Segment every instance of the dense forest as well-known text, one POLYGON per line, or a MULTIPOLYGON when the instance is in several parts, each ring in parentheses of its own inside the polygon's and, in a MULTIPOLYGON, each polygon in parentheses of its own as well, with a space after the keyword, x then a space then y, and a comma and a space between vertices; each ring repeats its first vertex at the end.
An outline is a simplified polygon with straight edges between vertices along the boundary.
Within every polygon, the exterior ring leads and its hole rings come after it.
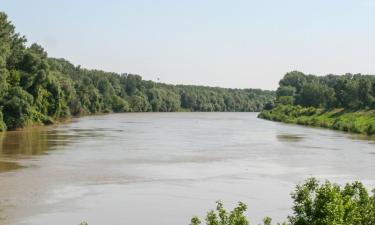
POLYGON ((170 85, 142 80, 141 76, 127 73, 121 74, 80 68, 63 59, 49 58, 45 50, 39 44, 33 44, 27 48, 26 43, 26 38, 15 32, 15 28, 4 13, 0 12, 0 130, 21 128, 33 124, 49 124, 62 119, 80 115, 113 112, 161 112, 184 111, 260 111, 266 103, 272 101, 274 97, 274 92, 257 89, 229 89, 213 87, 182 85, 170 85))
POLYGON ((324 108, 328 109, 337 108, 342 108, 354 110, 363 109, 371 109, 375 108, 375 76, 371 75, 354 74, 336 75, 317 76, 313 75, 306 75, 297 71, 292 71, 294 72, 287 73, 279 83, 279 87, 277 90, 277 100, 282 103, 300 105, 306 107, 324 108))
POLYGON ((267 104, 259 117, 271 120, 305 125, 325 127, 344 131, 367 134, 371 135, 375 134, 375 76, 369 75, 353 74, 318 76, 310 75, 306 75, 300 72, 295 71, 287 73, 279 83, 279 87, 276 92, 277 98, 275 104, 267 104))

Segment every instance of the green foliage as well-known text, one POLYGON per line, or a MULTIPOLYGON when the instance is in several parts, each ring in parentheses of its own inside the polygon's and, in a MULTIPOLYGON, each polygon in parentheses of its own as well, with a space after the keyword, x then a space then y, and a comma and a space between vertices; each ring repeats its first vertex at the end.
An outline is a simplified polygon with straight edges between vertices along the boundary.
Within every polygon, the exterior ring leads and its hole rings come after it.
POLYGON ((179 111, 181 104, 179 95, 170 90, 161 88, 152 88, 147 91, 148 100, 151 105, 152 109, 152 111, 157 111, 168 112, 179 111))
POLYGON ((375 76, 356 74, 355 75, 347 74, 341 76, 333 75, 322 76, 306 75, 300 72, 294 71, 293 72, 287 73, 279 83, 280 85, 277 91, 277 98, 279 99, 284 96, 291 96, 295 97, 295 104, 301 105, 307 107, 337 108, 341 107, 354 110, 363 109, 375 109, 375 76))
POLYGON ((294 215, 289 218, 292 225, 321 225, 325 224, 330 225, 368 225, 375 224, 375 219, 374 215, 375 209, 375 201, 374 196, 370 196, 363 184, 359 182, 355 182, 350 184, 346 184, 343 189, 339 185, 333 184, 327 181, 324 184, 320 185, 316 179, 312 178, 302 185, 298 185, 294 193, 291 194, 294 201, 294 208, 293 206, 294 215))
POLYGON ((3 115, 1 111, 0 112, 0 132, 3 131, 7 130, 6 129, 6 125, 3 120, 3 115))
POLYGON ((308 108, 297 105, 282 105, 280 104, 270 110, 263 110, 258 117, 270 120, 296 124, 329 128, 337 130, 355 133, 361 133, 371 135, 375 134, 375 110, 366 110, 351 112, 353 111, 346 111, 341 109, 329 110, 319 109, 312 107, 308 107, 308 108))
POLYGON ((1 101, 6 94, 8 89, 9 85, 7 81, 8 75, 9 77, 9 74, 8 70, 4 69, 0 69, 0 103, 1 101))
POLYGON ((279 82, 280 86, 276 92, 277 96, 276 104, 271 107, 268 104, 259 115, 260 118, 290 123, 313 126, 317 126, 344 131, 371 135, 375 134, 375 76, 358 74, 354 75, 350 74, 346 74, 341 76, 331 75, 320 77, 312 75, 306 75, 300 72, 295 71, 286 74, 283 79, 279 82))
POLYGON ((14 65, 19 61, 22 55, 24 48, 24 44, 26 40, 24 37, 20 37, 18 33, 15 33, 15 28, 8 19, 6 14, 0 11, 0 70, 6 68, 13 69, 14 65))
POLYGON ((293 96, 280 96, 277 101, 277 103, 284 105, 293 105, 295 100, 293 96))
POLYGON ((328 107, 334 104, 335 99, 335 93, 332 88, 330 88, 315 81, 313 82, 307 83, 302 86, 302 89, 298 96, 297 101, 299 103, 303 106, 310 107, 328 107))
MULTIPOLYGON (((234 208, 231 212, 227 212, 224 207, 220 200, 217 204, 216 211, 212 210, 208 212, 205 220, 207 225, 249 225, 249 222, 244 214, 247 208, 247 207, 244 203, 240 202, 239 202, 237 207, 234 208)), ((200 218, 196 217, 192 217, 190 225, 197 225, 201 224, 200 218)))
POLYGON ((193 217, 191 220, 191 221, 190 225, 200 225, 201 223, 200 219, 197 217, 193 217))
POLYGON ((375 133, 375 121, 372 121, 368 123, 368 128, 367 126, 366 133, 369 135, 374 135, 375 133))
MULTIPOLYGON (((284 225, 375 225, 375 190, 370 194, 361 182, 347 183, 344 187, 328 182, 321 184, 314 178, 310 178, 304 183, 296 186, 295 190, 291 195, 294 203, 292 208, 294 214, 288 217, 288 222, 278 223, 284 225)), ((217 202, 216 212, 212 210, 207 213, 206 220, 206 225, 237 225, 250 224, 244 214, 247 208, 245 204, 241 203, 232 211, 229 213, 225 210, 221 202, 217 202)), ((198 217, 192 217, 190 225, 198 225, 202 223, 198 217)), ((263 225, 271 225, 273 220, 269 217, 263 219, 263 225)))
POLYGON ((271 225, 272 221, 273 220, 269 217, 267 217, 263 219, 263 224, 266 225, 271 225))
POLYGON ((284 77, 279 83, 280 87, 288 86, 290 87, 294 87, 297 93, 299 93, 301 90, 303 85, 307 82, 307 78, 306 75, 298 71, 294 71, 287 73, 284 77))
POLYGON ((129 110, 129 105, 127 101, 118 96, 113 96, 112 99, 112 107, 114 112, 128 112, 129 110))
POLYGON ((132 111, 137 112, 146 112, 151 111, 151 106, 148 101, 147 96, 142 92, 137 91, 131 98, 130 101, 130 103, 132 111))
POLYGON ((281 86, 277 89, 276 94, 278 101, 280 97, 289 96, 290 96, 294 97, 296 93, 296 88, 292 86, 288 86, 290 85, 286 86, 281 86))
POLYGON ((9 90, 8 94, 3 101, 3 105, 4 121, 9 129, 14 129, 24 127, 32 122, 32 118, 33 112, 32 113, 33 97, 27 92, 19 87, 14 87, 9 90))

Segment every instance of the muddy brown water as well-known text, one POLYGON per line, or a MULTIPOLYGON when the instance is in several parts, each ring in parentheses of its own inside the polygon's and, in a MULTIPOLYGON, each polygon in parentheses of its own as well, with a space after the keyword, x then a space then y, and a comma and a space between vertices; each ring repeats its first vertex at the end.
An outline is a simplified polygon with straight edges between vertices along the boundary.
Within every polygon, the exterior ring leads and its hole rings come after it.
POLYGON ((203 216, 206 211, 215 207, 215 201, 220 200, 230 209, 240 200, 248 204, 248 215, 254 225, 259 223, 264 216, 271 216, 276 221, 284 220, 291 211, 290 193, 296 184, 311 176, 343 183, 348 181, 361 180, 369 188, 375 188, 375 141, 366 137, 323 129, 284 124, 257 119, 255 113, 131 113, 94 116, 74 119, 71 123, 13 132, 0 133, 0 225, 41 225, 50 224, 59 225, 78 224, 85 220, 91 225, 117 225, 121 224, 142 225, 154 224, 167 225, 188 224, 193 215, 203 216))

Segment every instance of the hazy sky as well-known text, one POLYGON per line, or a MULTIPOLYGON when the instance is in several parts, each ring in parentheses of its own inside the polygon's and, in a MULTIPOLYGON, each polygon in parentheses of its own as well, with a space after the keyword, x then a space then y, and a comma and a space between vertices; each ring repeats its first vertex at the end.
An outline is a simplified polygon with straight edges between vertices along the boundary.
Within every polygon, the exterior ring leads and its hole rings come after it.
POLYGON ((5 11, 16 26, 18 31, 28 38, 29 43, 36 42, 42 45, 52 57, 63 57, 77 65, 109 71, 137 73, 149 80, 159 79, 163 82, 244 88, 249 87, 269 89, 275 89, 280 78, 288 71, 295 70, 322 75, 330 73, 375 73, 375 1, 370 0, 248 0, 134 0, 0 0, 0 10, 5 11))

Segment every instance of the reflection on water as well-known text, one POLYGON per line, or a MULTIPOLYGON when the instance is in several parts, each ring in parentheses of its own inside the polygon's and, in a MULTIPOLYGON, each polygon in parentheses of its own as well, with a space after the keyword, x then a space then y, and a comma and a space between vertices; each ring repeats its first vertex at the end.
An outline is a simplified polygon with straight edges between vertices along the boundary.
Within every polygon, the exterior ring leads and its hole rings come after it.
POLYGON ((64 130, 54 129, 51 127, 47 127, 43 128, 37 127, 39 128, 33 128, 17 131, 13 131, 0 133, 0 157, 17 157, 48 154, 47 152, 63 146, 70 143, 75 140, 79 140, 84 137, 95 138, 102 136, 102 132, 109 129, 72 129, 68 131, 64 130))
POLYGON ((304 137, 300 135, 290 134, 280 134, 276 136, 279 141, 284 142, 297 142, 301 141, 304 137))
POLYGON ((46 154, 50 151, 61 148, 75 141, 82 141, 82 139, 87 138, 91 139, 94 138, 104 137, 105 133, 112 132, 120 133, 124 130, 120 130, 111 128, 74 128, 67 130, 61 129, 57 126, 49 126, 45 127, 35 127, 17 131, 0 132, 0 172, 22 168, 24 167, 16 162, 8 160, 23 159, 33 156, 42 155, 46 154))
POLYGON ((371 141, 368 143, 372 144, 375 144, 375 135, 371 135, 370 137, 370 135, 360 134, 350 134, 348 135, 350 139, 355 140, 360 140, 371 141))
POLYGON ((19 155, 38 155, 46 153, 49 147, 48 142, 46 131, 39 129, 29 129, 22 131, 16 131, 6 132, 1 135, 2 137, 0 140, 0 155, 6 156, 19 155))
POLYGON ((23 168, 20 164, 14 161, 18 159, 26 159, 32 156, 41 155, 47 154, 47 152, 53 150, 66 144, 72 139, 72 136, 63 133, 56 129, 51 129, 51 127, 38 127, 22 130, 17 131, 1 132, 0 135, 0 172, 5 172, 5 171, 23 168))
POLYGON ((0 161, 0 172, 4 172, 6 171, 13 170, 21 168, 22 168, 24 167, 14 162, 0 161))

